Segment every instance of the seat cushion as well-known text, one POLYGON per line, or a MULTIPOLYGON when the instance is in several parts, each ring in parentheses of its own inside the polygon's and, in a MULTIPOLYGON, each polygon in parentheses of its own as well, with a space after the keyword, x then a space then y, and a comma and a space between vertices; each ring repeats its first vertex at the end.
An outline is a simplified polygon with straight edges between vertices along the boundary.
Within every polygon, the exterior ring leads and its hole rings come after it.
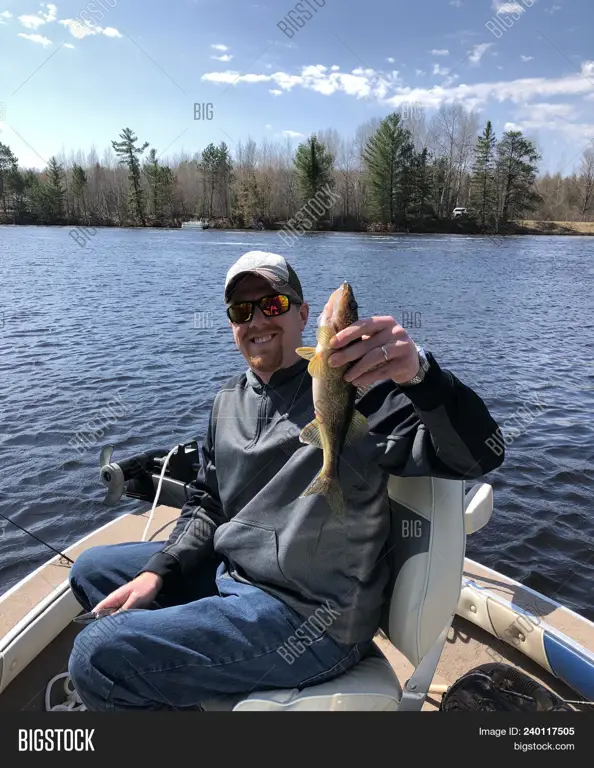
POLYGON ((400 684, 388 660, 378 656, 370 656, 365 658, 345 673, 329 681, 300 690, 296 689, 284 689, 254 692, 242 699, 234 706, 233 711, 381 711, 398 709, 402 693, 400 684))

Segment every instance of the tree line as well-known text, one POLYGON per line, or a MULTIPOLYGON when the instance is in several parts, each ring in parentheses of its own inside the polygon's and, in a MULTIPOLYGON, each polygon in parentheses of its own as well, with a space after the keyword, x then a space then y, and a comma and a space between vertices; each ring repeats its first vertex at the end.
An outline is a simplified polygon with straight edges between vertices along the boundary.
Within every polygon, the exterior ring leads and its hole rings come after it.
POLYGON ((22 168, 9 146, 0 143, 0 223, 35 224, 175 227, 192 218, 208 219, 213 226, 247 228, 278 228, 295 219, 303 205, 323 188, 332 189, 331 203, 311 224, 318 229, 410 231, 438 231, 451 225, 454 207, 469 209, 461 220, 474 231, 501 232, 512 222, 524 219, 571 221, 591 221, 594 214, 594 148, 585 148, 579 170, 567 176, 538 173, 542 157, 535 142, 514 129, 497 137, 489 120, 480 130, 478 114, 457 103, 442 106, 429 121, 421 108, 366 121, 351 138, 343 138, 333 129, 316 132, 294 148, 290 139, 280 144, 265 139, 258 144, 251 138, 237 143, 232 153, 226 143, 211 144, 192 156, 182 154, 167 164, 147 141, 141 142, 130 128, 125 128, 100 159, 94 148, 85 158, 81 152, 51 157, 43 171, 22 168))

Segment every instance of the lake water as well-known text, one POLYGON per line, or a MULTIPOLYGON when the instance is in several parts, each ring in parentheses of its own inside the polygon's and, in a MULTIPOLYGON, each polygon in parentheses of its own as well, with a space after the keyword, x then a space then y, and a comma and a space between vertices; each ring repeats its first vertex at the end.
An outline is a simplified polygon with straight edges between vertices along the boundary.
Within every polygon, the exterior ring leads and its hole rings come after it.
MULTIPOLYGON (((99 481, 99 453, 103 443, 115 444, 114 461, 143 449, 164 448, 203 437, 212 398, 225 379, 244 369, 244 360, 235 348, 221 302, 225 270, 245 251, 258 249, 282 252, 299 272, 313 316, 304 341, 313 341, 316 318, 331 291, 345 278, 353 284, 362 315, 391 314, 406 327, 411 336, 484 399, 500 426, 520 412, 521 420, 509 425, 520 432, 508 447, 505 465, 484 479, 494 486, 495 508, 491 524, 468 539, 468 556, 513 577, 594 619, 594 298, 594 238, 509 237, 502 245, 474 237, 311 234, 288 249, 274 232, 98 229, 82 248, 70 235, 68 228, 0 227, 0 510, 55 547, 64 547, 125 512, 151 507, 129 499, 112 508, 102 505, 105 489, 99 481), (104 434, 85 451, 77 451, 69 441, 103 415, 108 423, 104 434)), ((0 594, 53 555, 50 551, 14 526, 0 523, 0 594)))

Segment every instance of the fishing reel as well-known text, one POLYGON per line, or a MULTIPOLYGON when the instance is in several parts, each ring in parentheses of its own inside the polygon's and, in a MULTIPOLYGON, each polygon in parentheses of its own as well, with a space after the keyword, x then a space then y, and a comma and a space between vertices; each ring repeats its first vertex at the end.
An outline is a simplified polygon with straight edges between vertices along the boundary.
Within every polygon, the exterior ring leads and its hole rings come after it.
MULTIPOLYGON (((99 460, 101 481, 108 489, 103 501, 108 506, 114 506, 119 502, 125 492, 128 497, 153 503, 165 459, 171 450, 157 449, 140 453, 116 462, 112 462, 114 445, 107 445, 102 448, 99 460)), ((197 440, 189 443, 178 445, 176 451, 170 456, 164 476, 160 494, 160 500, 173 506, 183 506, 190 496, 188 485, 196 479, 200 464, 197 440)))

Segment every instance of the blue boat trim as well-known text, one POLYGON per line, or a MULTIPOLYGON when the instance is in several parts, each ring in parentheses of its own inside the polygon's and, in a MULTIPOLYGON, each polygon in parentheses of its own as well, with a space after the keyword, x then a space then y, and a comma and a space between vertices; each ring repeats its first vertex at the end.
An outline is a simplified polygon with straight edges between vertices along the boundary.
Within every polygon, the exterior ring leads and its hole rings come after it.
POLYGON ((553 673, 590 701, 594 700, 594 658, 586 656, 582 652, 566 643, 557 635, 552 634, 549 630, 545 629, 543 636, 544 649, 553 673))

